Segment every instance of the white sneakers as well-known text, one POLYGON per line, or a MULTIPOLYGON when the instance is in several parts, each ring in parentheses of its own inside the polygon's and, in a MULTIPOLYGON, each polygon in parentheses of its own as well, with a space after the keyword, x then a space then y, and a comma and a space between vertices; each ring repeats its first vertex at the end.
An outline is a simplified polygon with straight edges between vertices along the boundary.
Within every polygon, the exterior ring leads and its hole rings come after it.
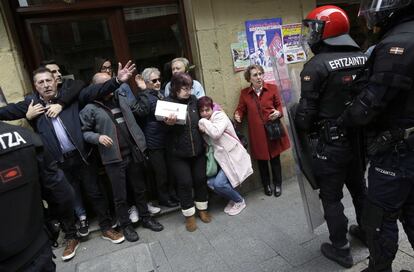
POLYGON ((153 205, 151 202, 148 202, 147 205, 148 210, 150 213, 151 214, 156 214, 160 212, 161 210, 161 208, 154 206, 153 205))
MULTIPOLYGON (((129 218, 133 224, 139 221, 139 214, 136 206, 134 205, 130 207, 130 209, 128 210, 129 216, 129 218)), ((158 207, 154 206, 153 205, 151 202, 148 202, 147 205, 148 210, 150 214, 156 214, 160 212, 162 210, 158 207)))
POLYGON ((226 213, 230 212, 229 211, 233 206, 235 202, 231 200, 230 200, 224 209, 224 212, 226 213))
POLYGON ((129 219, 130 219, 132 223, 135 223, 139 221, 139 217, 137 209, 135 205, 132 205, 128 211, 129 215, 129 219))
POLYGON ((233 216, 239 214, 246 206, 246 204, 243 198, 242 202, 237 202, 229 201, 229 202, 225 208, 224 210, 228 215, 233 216))

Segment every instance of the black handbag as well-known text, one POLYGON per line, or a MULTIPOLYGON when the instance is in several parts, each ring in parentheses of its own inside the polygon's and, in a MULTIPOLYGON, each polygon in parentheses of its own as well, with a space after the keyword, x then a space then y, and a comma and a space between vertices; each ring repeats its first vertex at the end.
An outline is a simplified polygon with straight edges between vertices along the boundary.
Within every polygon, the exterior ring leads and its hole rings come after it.
POLYGON ((255 100, 258 112, 262 121, 264 125, 265 130, 269 140, 278 140, 282 138, 285 134, 285 131, 280 119, 269 121, 265 123, 262 114, 261 108, 259 104, 258 100, 256 96, 254 96, 254 100, 255 100))
POLYGON ((281 138, 285 135, 285 131, 281 122, 280 123, 280 119, 275 119, 277 120, 266 122, 268 123, 264 124, 266 131, 267 134, 270 140, 277 140, 281 138))

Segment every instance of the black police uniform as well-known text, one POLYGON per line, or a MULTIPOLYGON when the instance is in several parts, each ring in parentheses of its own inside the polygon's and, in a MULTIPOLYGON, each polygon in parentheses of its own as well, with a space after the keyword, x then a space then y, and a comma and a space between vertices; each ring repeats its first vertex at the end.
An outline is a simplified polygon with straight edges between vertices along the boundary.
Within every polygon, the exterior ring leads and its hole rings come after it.
POLYGON ((362 84, 362 91, 338 121, 348 125, 362 125, 369 124, 375 136, 368 144, 368 151, 370 155, 370 166, 368 174, 368 193, 362 222, 366 232, 370 254, 369 271, 392 271, 391 265, 398 248, 398 233, 397 218, 401 220, 410 243, 414 248, 414 135, 412 134, 414 125, 414 17, 404 19, 404 20, 390 29, 376 46, 368 61, 365 78, 368 80, 362 84))
POLYGON ((52 260, 52 253, 48 237, 44 228, 43 211, 40 189, 40 172, 49 171, 48 177, 53 179, 56 168, 45 167, 43 158, 40 154, 42 143, 38 136, 26 129, 0 122, 0 216, 1 220, 0 229, 0 271, 55 271, 55 265, 52 260))
POLYGON ((307 131, 310 139, 314 142, 313 147, 313 170, 320 189, 320 195, 332 245, 337 248, 349 247, 346 235, 348 220, 344 213, 344 208, 341 202, 343 195, 343 186, 346 185, 352 196, 358 224, 360 221, 365 193, 365 187, 363 175, 363 168, 358 153, 358 138, 356 132, 339 127, 335 122, 350 101, 352 96, 349 86, 358 70, 362 68, 366 61, 366 56, 360 52, 358 46, 339 47, 328 45, 322 42, 316 55, 304 65, 301 75, 301 98, 296 112, 295 123, 297 128, 307 131))

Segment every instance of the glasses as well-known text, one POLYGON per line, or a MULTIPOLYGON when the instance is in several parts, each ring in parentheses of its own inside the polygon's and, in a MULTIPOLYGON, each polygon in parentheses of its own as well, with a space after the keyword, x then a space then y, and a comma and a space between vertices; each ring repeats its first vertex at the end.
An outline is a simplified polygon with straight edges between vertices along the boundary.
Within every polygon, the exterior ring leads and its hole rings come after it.
POLYGON ((102 66, 101 69, 101 71, 112 71, 112 67, 110 66, 102 66))
POLYGON ((156 78, 156 79, 149 80, 154 84, 157 84, 155 83, 159 82, 161 83, 161 79, 160 78, 156 78))
POLYGON ((191 92, 191 87, 181 87, 180 90, 183 91, 187 92, 191 92))

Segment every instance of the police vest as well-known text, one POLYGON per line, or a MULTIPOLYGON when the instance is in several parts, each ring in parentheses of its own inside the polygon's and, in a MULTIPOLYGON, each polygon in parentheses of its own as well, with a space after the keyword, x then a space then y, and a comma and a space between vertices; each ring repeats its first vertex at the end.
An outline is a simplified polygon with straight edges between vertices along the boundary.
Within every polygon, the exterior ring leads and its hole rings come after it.
POLYGON ((322 64, 326 70, 327 76, 323 81, 320 92, 319 101, 319 111, 318 118, 319 120, 330 119, 335 119, 339 117, 345 109, 348 103, 352 102, 351 84, 358 71, 363 68, 366 62, 367 58, 363 53, 357 51, 355 52, 343 52, 323 53, 318 55, 320 64, 322 64))
POLYGON ((378 85, 383 87, 385 94, 376 89, 376 94, 378 99, 382 105, 386 105, 386 109, 382 110, 377 118, 376 127, 380 130, 387 130, 396 127, 400 127, 405 128, 414 126, 414 21, 409 21, 396 26, 384 35, 384 39, 378 43, 371 56, 368 67, 368 79, 378 85))
MULTIPOLYGON (((39 237, 43 237, 43 219, 38 167, 36 159, 36 148, 41 146, 41 140, 33 133, 23 128, 0 122, 0 216, 1 220, 0 227, 0 271, 7 269, 14 269, 7 265, 12 259, 12 264, 16 264, 15 257, 24 255, 28 258, 34 257, 27 257, 27 249, 31 248, 36 252, 28 253, 35 254, 39 250, 39 246, 33 249, 34 244, 39 244, 39 237)), ((19 259, 20 265, 24 265, 27 259, 19 259)))

